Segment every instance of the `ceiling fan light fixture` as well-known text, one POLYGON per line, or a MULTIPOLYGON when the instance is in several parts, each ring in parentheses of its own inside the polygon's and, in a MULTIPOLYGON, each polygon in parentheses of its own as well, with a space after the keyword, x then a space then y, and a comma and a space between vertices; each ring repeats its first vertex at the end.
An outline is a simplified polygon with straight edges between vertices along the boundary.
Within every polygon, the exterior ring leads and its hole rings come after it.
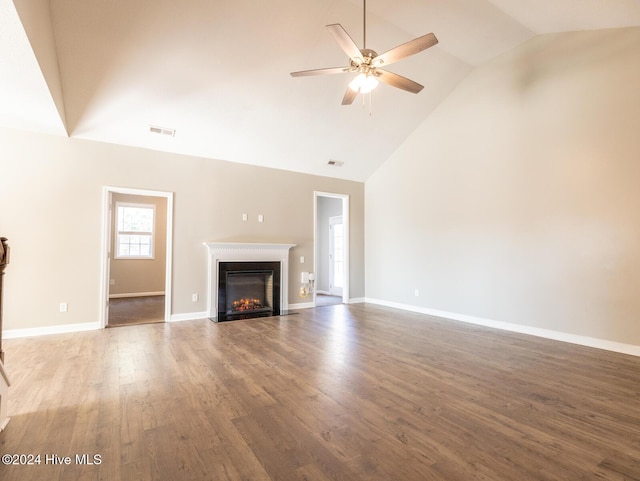
POLYGON ((363 93, 369 93, 379 85, 379 81, 372 75, 363 73, 360 73, 352 80, 349 86, 353 91, 363 93))

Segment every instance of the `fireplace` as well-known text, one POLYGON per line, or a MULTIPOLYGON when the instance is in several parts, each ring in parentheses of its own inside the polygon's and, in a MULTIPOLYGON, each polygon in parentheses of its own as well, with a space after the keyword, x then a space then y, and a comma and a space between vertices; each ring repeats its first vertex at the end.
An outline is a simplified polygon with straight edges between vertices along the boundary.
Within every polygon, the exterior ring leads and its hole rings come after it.
POLYGON ((280 262, 219 262, 218 271, 218 313, 217 320, 222 321, 280 315, 280 262))
POLYGON ((211 242, 204 243, 208 250, 208 281, 207 312, 210 319, 216 322, 257 317, 283 315, 288 313, 288 288, 289 252, 295 245, 289 244, 211 242))

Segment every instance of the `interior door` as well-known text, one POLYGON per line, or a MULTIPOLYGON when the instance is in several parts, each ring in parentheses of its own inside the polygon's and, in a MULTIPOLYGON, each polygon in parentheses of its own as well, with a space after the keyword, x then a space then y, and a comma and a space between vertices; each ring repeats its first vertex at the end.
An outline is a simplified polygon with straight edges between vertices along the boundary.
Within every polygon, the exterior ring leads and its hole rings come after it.
POLYGON ((329 275, 330 281, 329 290, 331 295, 342 296, 343 292, 345 272, 345 243, 344 226, 342 216, 336 216, 329 219, 330 242, 329 243, 329 275))

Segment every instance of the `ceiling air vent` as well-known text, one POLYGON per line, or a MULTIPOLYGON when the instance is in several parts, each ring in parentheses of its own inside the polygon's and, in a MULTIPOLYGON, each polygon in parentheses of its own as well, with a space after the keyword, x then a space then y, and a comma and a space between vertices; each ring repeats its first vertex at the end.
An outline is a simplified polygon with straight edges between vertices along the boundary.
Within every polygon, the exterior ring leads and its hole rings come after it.
POLYGON ((329 160, 328 163, 329 166, 338 167, 339 167, 343 166, 344 162, 342 161, 333 160, 329 160))
POLYGON ((175 130, 173 129, 166 128, 155 126, 153 126, 153 125, 149 127, 150 132, 152 133, 173 137, 175 136, 175 130))

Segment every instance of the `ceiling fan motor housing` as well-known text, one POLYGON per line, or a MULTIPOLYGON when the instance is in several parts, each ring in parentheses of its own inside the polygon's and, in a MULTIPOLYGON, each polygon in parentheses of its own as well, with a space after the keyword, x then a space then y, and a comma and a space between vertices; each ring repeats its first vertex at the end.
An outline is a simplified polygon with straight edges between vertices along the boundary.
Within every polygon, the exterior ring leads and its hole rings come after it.
POLYGON ((366 76, 375 76, 376 74, 375 70, 377 66, 372 64, 373 59, 374 59, 378 56, 377 52, 370 49, 361 49, 360 51, 362 55, 362 60, 359 64, 360 59, 355 60, 351 59, 351 70, 356 72, 360 72, 366 76))
POLYGON ((378 56, 377 52, 374 51, 370 49, 362 49, 359 51, 363 54, 364 63, 370 64, 372 59, 373 59, 378 56))

